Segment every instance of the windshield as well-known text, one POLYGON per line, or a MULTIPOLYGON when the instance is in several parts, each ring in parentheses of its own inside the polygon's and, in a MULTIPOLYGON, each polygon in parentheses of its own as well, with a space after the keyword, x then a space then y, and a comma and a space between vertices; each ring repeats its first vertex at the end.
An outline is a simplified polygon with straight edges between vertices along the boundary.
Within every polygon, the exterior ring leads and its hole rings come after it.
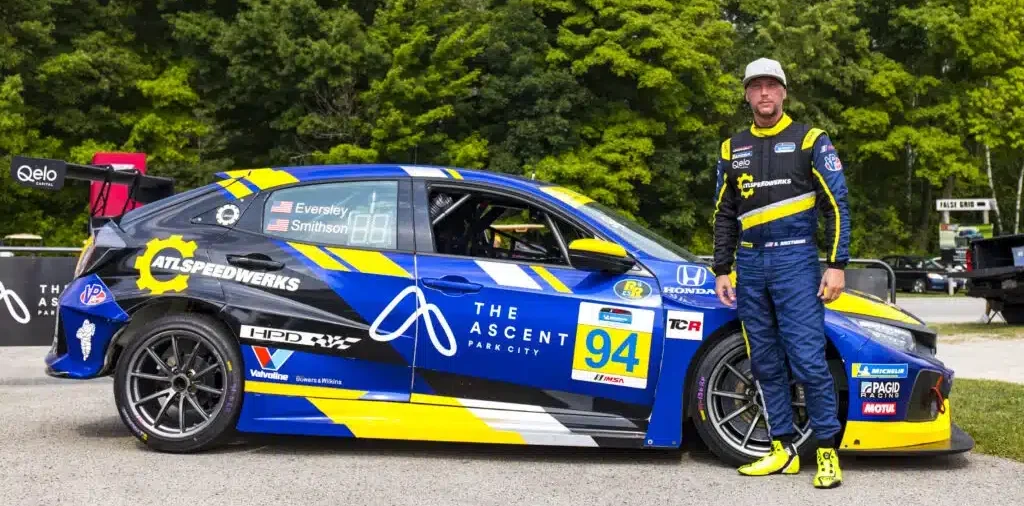
POLYGON ((944 269, 945 267, 938 263, 934 260, 929 258, 912 258, 911 261, 914 268, 919 269, 944 269))
POLYGON ((684 249, 624 216, 611 208, 595 201, 591 201, 578 209, 588 216, 607 226, 623 237, 632 244, 652 256, 665 261, 700 263, 706 263, 703 259, 684 249))

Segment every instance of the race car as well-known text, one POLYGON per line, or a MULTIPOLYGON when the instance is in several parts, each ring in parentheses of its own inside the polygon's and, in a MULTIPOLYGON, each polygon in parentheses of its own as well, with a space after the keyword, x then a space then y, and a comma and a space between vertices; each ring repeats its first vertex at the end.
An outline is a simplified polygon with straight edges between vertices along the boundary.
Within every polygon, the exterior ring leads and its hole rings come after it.
MULTIPOLYGON (((63 292, 45 371, 53 377, 81 380, 112 376, 117 409, 126 427, 150 449, 169 452, 200 452, 247 433, 509 444, 675 449, 694 434, 725 462, 742 464, 767 453, 770 441, 735 308, 723 305, 714 294, 714 277, 705 261, 610 208, 566 187, 523 177, 477 170, 417 165, 340 165, 244 169, 219 173, 217 182, 176 194, 169 179, 62 161, 15 157, 10 170, 130 186, 141 206, 97 227, 80 255, 74 279, 63 292)), ((936 358, 936 333, 911 314, 880 299, 847 290, 826 311, 827 356, 835 381, 843 427, 840 451, 861 454, 936 454, 969 451, 974 440, 950 421, 953 373, 936 358)), ((793 381, 793 407, 801 449, 813 446, 801 385, 793 381)), ((52 190, 64 184, 21 183, 52 190)))

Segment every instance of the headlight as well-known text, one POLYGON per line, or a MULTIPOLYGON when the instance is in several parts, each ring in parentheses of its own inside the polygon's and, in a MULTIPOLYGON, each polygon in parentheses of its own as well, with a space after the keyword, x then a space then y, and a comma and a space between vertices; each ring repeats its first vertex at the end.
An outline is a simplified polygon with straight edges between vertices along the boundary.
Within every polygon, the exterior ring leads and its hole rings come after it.
POLYGON ((927 275, 929 279, 936 280, 942 280, 946 278, 944 275, 936 273, 928 273, 927 275))
POLYGON ((915 350, 915 342, 912 333, 908 330, 885 324, 873 321, 854 318, 854 321, 867 331, 868 335, 875 341, 898 350, 910 352, 915 350))

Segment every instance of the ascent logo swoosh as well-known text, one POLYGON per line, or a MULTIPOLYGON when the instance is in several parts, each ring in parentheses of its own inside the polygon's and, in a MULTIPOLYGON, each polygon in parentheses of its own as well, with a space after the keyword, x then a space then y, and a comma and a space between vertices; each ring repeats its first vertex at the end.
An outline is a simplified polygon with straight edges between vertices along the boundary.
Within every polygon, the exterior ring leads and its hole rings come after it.
POLYGON ((381 342, 388 342, 397 338, 407 331, 416 321, 422 315, 427 332, 436 350, 443 355, 449 357, 455 355, 457 348, 457 344, 450 326, 437 306, 427 302, 423 293, 416 285, 408 287, 395 296, 392 300, 378 316, 369 328, 369 335, 373 340, 381 342), (380 333, 379 328, 381 324, 393 311, 395 307, 409 295, 415 295, 418 302, 418 309, 407 318, 396 331, 380 333), (430 316, 432 314, 442 328, 448 341, 448 347, 443 346, 438 337, 430 316))

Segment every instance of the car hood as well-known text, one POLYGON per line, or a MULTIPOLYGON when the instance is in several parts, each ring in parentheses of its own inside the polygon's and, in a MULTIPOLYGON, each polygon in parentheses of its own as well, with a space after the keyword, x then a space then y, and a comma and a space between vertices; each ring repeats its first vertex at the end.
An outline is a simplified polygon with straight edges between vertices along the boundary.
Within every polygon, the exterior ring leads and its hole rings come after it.
POLYGON ((923 321, 900 307, 876 296, 853 289, 845 289, 843 293, 834 301, 825 306, 829 309, 844 314, 859 315, 888 320, 914 325, 926 325, 923 321))
MULTIPOLYGON (((706 308, 723 308, 714 291, 714 275, 706 265, 693 263, 666 263, 655 266, 653 270, 660 283, 663 298, 691 306, 706 308)), ((826 305, 827 309, 843 314, 863 316, 917 326, 925 326, 924 322, 900 307, 874 295, 848 288, 834 301, 826 305)), ((736 282, 735 271, 730 276, 735 286, 736 282)))

